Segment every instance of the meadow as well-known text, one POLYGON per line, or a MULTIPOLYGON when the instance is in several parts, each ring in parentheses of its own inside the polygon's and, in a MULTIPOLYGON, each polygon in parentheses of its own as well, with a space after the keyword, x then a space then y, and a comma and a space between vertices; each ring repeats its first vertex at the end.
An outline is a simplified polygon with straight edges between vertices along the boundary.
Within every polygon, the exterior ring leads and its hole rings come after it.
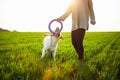
POLYGON ((70 32, 63 32, 64 39, 59 41, 57 50, 56 57, 53 61, 50 54, 46 54, 45 58, 41 60, 41 53, 43 45, 42 44, 44 38, 44 34, 47 34, 47 32, 0 32, 0 80, 120 80, 120 32, 87 32, 84 38, 84 59, 83 61, 79 61, 77 57, 76 51, 74 49, 71 43, 71 37, 70 32))

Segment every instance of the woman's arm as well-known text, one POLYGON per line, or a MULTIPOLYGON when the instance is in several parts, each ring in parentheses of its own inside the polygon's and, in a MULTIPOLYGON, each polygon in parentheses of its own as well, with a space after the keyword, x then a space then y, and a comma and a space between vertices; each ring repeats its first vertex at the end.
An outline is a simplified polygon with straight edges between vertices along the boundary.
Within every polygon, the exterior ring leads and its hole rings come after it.
POLYGON ((88 0, 89 13, 90 14, 91 24, 95 25, 94 24, 96 23, 95 18, 93 7, 93 5, 92 0, 88 0))

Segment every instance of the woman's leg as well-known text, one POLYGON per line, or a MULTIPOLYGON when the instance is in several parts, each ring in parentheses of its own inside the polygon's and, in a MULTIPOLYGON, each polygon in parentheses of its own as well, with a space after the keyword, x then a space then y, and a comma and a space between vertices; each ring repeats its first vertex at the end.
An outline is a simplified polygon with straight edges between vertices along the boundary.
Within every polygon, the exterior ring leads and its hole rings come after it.
POLYGON ((83 59, 84 55, 83 41, 85 33, 85 29, 78 29, 74 31, 73 30, 71 35, 72 39, 72 43, 78 55, 79 60, 80 59, 83 59))

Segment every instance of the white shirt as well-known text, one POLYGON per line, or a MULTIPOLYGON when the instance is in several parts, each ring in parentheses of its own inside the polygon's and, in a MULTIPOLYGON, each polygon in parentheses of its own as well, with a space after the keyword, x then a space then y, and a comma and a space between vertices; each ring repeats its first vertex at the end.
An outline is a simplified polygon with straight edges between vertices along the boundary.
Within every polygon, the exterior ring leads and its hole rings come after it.
POLYGON ((60 18, 64 20, 72 13, 72 31, 75 30, 79 29, 80 28, 84 28, 82 29, 88 30, 89 26, 89 16, 92 22, 95 22, 95 18, 93 8, 92 0, 72 0, 72 1, 69 6, 65 13, 60 17, 60 18))

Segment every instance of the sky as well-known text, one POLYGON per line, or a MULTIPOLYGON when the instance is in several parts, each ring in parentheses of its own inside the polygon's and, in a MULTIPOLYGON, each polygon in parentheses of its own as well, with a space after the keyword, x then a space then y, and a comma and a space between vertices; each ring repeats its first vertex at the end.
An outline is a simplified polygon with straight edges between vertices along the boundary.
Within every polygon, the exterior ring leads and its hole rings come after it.
MULTIPOLYGON (((48 25, 50 21, 59 17, 65 12, 69 4, 70 0, 0 0, 0 28, 8 29, 12 31, 14 30, 24 32, 47 32, 49 31, 48 26, 48 25)), ((96 25, 90 25, 88 32, 89 31, 120 31, 120 0, 93 0, 93 4, 96 20, 96 25)), ((63 30, 61 31, 71 31, 71 14, 63 23, 63 30)), ((60 26, 59 23, 55 22, 51 25, 56 26, 60 26)))

